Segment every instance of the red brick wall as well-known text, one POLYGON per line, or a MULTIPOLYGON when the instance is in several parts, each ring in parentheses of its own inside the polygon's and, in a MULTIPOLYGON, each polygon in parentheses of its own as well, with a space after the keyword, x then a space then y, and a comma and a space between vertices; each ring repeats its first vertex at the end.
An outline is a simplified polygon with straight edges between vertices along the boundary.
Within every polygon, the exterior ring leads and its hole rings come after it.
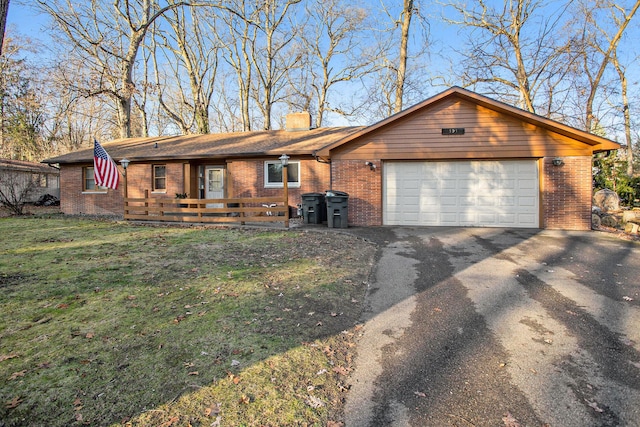
POLYGON ((543 227, 549 229, 580 230, 591 230, 592 184, 592 168, 591 157, 563 157, 564 164, 560 166, 553 166, 551 157, 544 158, 541 172, 543 193, 542 200, 543 227))
MULTIPOLYGON (((230 183, 227 189, 227 197, 276 197, 282 195, 282 188, 265 188, 264 169, 264 159, 260 160, 235 160, 227 163, 227 182, 230 183)), ((289 161, 300 161, 300 188, 289 187, 289 206, 296 206, 301 203, 301 195, 305 193, 318 192, 323 192, 329 188, 330 182, 330 170, 329 165, 312 160, 300 160, 293 158, 289 161)))
POLYGON ((174 200, 176 193, 184 193, 183 163, 165 163, 159 162, 151 164, 130 164, 127 170, 128 193, 128 197, 133 198, 142 198, 145 194, 145 190, 148 190, 150 197, 166 197, 174 200), (153 184, 152 182, 153 178, 153 164, 162 165, 166 165, 166 190, 157 192, 152 192, 153 184))
POLYGON ((69 166, 61 165, 60 174, 60 202, 61 212, 65 214, 76 215, 108 215, 123 216, 123 211, 122 179, 118 190, 109 189, 104 192, 83 192, 83 168, 78 166, 69 166))
POLYGON ((343 191, 349 194, 348 211, 348 224, 356 226, 377 226, 382 225, 382 170, 380 161, 373 162, 377 168, 373 171, 361 160, 334 160, 331 165, 333 185, 331 190, 343 191))
MULTIPOLYGON (((591 202, 592 188, 591 157, 564 157, 564 165, 559 167, 553 166, 551 162, 553 158, 549 157, 542 162, 541 178, 543 195, 541 200, 543 224, 543 228, 573 230, 589 230, 591 226, 591 202)), ((332 164, 333 178, 333 189, 346 192, 350 195, 348 224, 356 226, 375 226, 382 225, 382 173, 380 161, 373 162, 378 167, 373 172, 362 160, 334 160, 332 164)))
MULTIPOLYGON (((122 176, 118 190, 109 189, 104 192, 83 192, 83 166, 66 166, 62 165, 60 172, 60 190, 61 212, 73 215, 110 215, 123 216, 123 196, 124 180, 122 176)), ((149 189, 149 196, 175 198, 175 194, 183 192, 183 163, 166 163, 167 170, 166 191, 156 193, 152 193, 152 164, 130 164, 127 170, 128 198, 144 197, 144 191, 149 189)))

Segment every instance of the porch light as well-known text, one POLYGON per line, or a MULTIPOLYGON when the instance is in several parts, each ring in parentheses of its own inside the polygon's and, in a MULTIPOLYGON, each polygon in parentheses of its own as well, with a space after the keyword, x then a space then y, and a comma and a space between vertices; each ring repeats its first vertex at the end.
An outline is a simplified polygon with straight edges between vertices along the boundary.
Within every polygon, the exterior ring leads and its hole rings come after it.
POLYGON ((279 158, 280 162, 281 160, 282 166, 288 166, 289 160, 290 157, 285 154, 284 154, 279 158))
POLYGON ((120 161, 120 163, 125 171, 126 171, 127 168, 130 162, 128 159, 124 158, 123 157, 120 161))
POLYGON ((559 157, 557 157, 552 160, 552 164, 555 166, 562 166, 564 163, 563 159, 559 157))

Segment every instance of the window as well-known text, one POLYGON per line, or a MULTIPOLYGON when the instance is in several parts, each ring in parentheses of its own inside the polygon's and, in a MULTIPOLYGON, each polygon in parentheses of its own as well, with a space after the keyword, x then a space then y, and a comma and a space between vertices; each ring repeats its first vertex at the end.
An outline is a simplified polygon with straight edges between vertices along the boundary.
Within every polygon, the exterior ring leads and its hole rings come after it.
POLYGON ((166 165, 153 165, 153 186, 152 191, 162 192, 166 190, 166 165))
MULTIPOLYGON (((282 188, 282 165, 280 161, 269 161, 265 162, 265 187, 274 188, 282 188)), ((300 166, 299 162, 294 162, 290 161, 287 168, 288 182, 288 187, 300 187, 300 166)))
POLYGON ((106 187, 98 186, 95 185, 94 172, 94 167, 84 167, 83 170, 83 191, 88 192, 102 192, 106 191, 106 187))

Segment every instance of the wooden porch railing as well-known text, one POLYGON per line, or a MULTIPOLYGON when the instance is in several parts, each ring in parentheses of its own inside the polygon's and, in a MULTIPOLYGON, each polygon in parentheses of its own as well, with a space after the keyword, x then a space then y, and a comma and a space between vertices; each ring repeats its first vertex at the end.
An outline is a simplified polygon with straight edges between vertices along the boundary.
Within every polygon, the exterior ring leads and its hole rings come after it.
POLYGON ((173 199, 158 197, 147 197, 143 198, 124 198, 124 220, 131 220, 206 223, 239 223, 243 225, 247 222, 283 222, 285 227, 289 228, 289 217, 288 204, 280 197, 238 198, 216 199, 173 199))

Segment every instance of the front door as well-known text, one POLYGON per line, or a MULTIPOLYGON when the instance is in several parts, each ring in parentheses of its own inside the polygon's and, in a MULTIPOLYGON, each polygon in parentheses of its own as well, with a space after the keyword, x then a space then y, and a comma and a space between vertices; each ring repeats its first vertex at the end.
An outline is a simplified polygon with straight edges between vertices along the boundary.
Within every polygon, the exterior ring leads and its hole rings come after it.
MULTIPOLYGON (((224 182, 224 166, 205 166, 205 199, 217 199, 225 197, 224 182)), ((207 204, 207 207, 214 208, 220 208, 224 206, 220 202, 215 204, 207 204)))

